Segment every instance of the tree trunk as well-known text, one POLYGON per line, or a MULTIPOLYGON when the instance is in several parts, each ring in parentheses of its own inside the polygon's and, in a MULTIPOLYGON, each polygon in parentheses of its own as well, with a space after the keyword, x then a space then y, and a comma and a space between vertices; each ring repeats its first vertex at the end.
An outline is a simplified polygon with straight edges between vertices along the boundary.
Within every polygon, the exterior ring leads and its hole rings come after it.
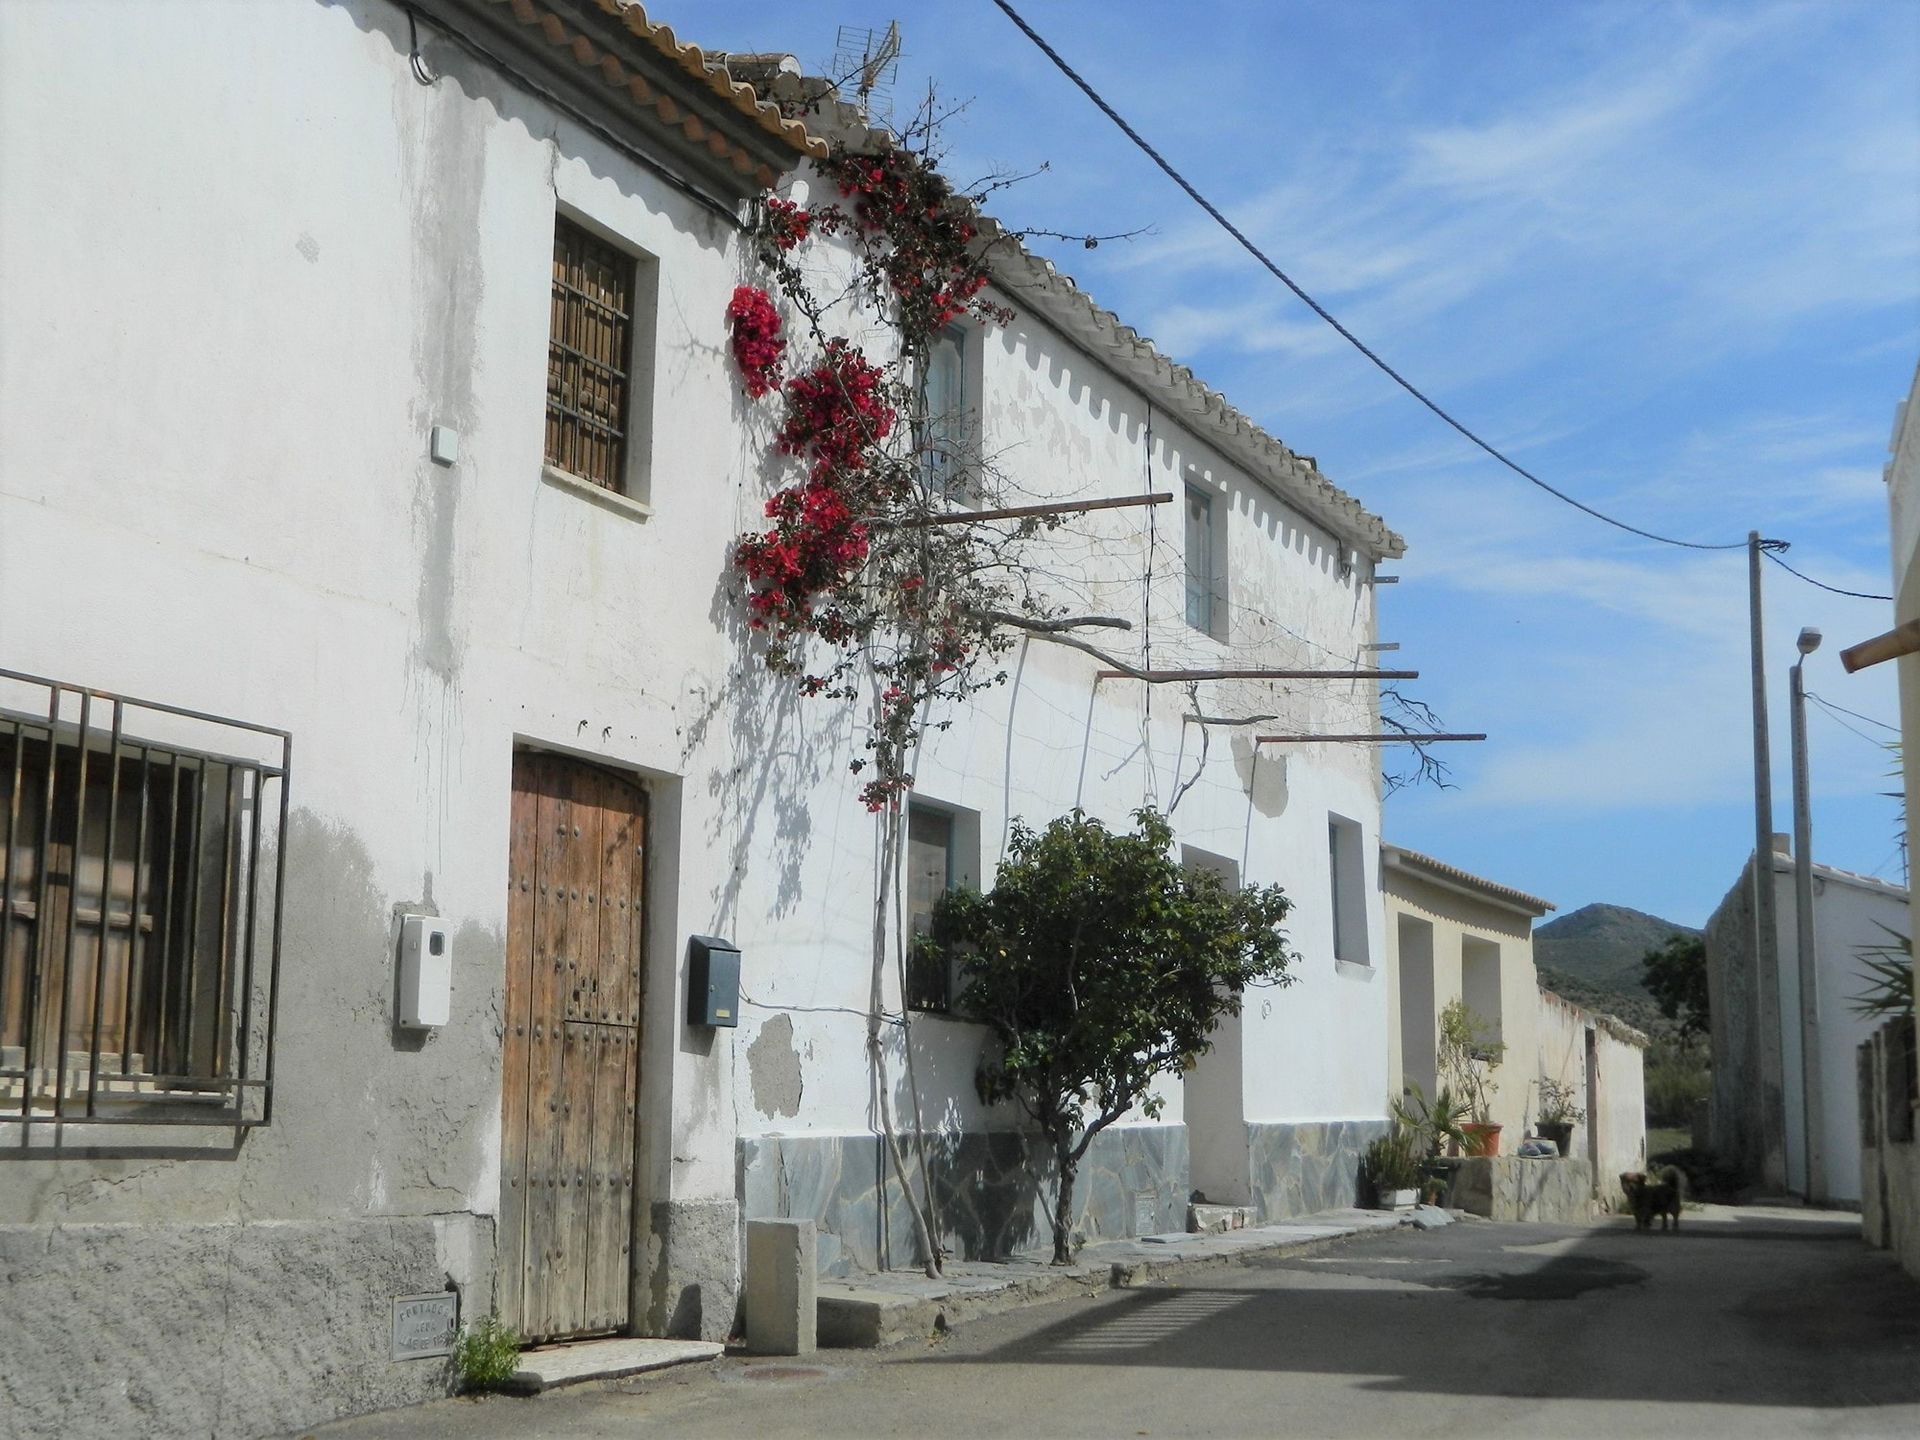
POLYGON ((1077 1162, 1066 1139, 1058 1138, 1055 1143, 1058 1168, 1058 1185, 1053 1217, 1054 1249, 1052 1264, 1065 1266, 1072 1263, 1071 1240, 1074 1186, 1077 1173, 1077 1162))

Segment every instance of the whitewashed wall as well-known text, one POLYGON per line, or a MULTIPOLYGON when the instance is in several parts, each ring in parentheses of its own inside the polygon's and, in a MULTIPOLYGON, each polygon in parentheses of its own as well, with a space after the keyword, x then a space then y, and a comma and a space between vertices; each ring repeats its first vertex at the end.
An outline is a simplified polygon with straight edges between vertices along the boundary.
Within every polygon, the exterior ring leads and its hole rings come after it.
MULTIPOLYGON (((1816 1144, 1822 1149, 1819 1198, 1858 1206, 1860 1202, 1860 1136, 1857 1049, 1881 1023, 1854 1013, 1851 1002, 1869 983, 1859 951, 1890 943, 1888 931, 1905 935, 1908 895, 1905 888, 1817 865, 1813 868, 1820 1102, 1816 1118, 1816 1144)), ((1779 920, 1780 996, 1788 1184, 1795 1193, 1806 1194, 1806 1088, 1804 1084, 1796 898, 1790 861, 1775 864, 1779 920)))
MULTIPOLYGON (((0 9, 0 666, 290 729, 295 740, 276 1120, 228 1161, 75 1155, 0 1168, 0 1217, 25 1226, 420 1222, 427 1258, 485 1309, 499 1182, 499 1040, 511 759, 517 745, 555 749, 635 773, 651 792, 639 1205, 713 1205, 721 1246, 705 1330, 730 1324, 739 1139, 779 1133, 871 1134, 875 1116, 863 1039, 877 824, 853 798, 863 716, 798 697, 744 652, 724 559, 781 475, 766 457, 774 409, 745 401, 726 357, 722 312, 746 272, 732 226, 645 166, 458 51, 440 46, 431 87, 409 73, 405 13, 384 3, 126 6, 101 2, 0 9), (647 372, 649 513, 547 482, 540 467, 555 212, 567 213, 658 262, 655 361, 647 372), (397 1043, 390 1023, 392 912, 400 905, 437 909, 455 928, 454 1021, 421 1046, 397 1043), (697 931, 740 944, 747 1015, 738 1032, 689 1030, 682 1022, 684 942, 697 931), (426 447, 435 424, 460 432, 459 463, 434 466, 426 447)), ((1194 634, 1181 619, 1180 507, 1113 512, 1058 532, 1052 557, 1066 602, 1134 614, 1151 562, 1154 663, 1360 663, 1374 627, 1370 567, 1066 341, 1017 293, 1013 327, 979 337, 985 441, 1022 492, 1075 498, 1204 483, 1218 492, 1231 574, 1229 645, 1194 634)), ((1294 895, 1299 984, 1249 997, 1239 1075, 1247 1122, 1378 1119, 1386 1086, 1384 938, 1370 906, 1367 966, 1336 966, 1330 948, 1327 812, 1358 820, 1372 856, 1380 809, 1371 752, 1252 750, 1245 732, 1213 732, 1209 759, 1174 814, 1179 837, 1294 895)), ((1008 657, 1009 678, 930 740, 918 770, 924 795, 977 813, 986 880, 1016 816, 1038 825, 1078 804, 1116 825, 1145 800, 1166 806, 1195 770, 1198 737, 1176 688, 1094 682, 1089 658, 1036 642, 1008 657)), ((952 1129, 1006 1126, 974 1099, 977 1028, 936 1020, 920 1026, 922 1119, 952 1129)), ((1365 688, 1249 686, 1205 690, 1206 709, 1268 708, 1303 728, 1352 728, 1372 707, 1365 688)), ((686 1264, 658 1233, 635 1236, 643 1276, 686 1264)), ((1178 1081, 1166 1085, 1164 1129, 1186 1109, 1178 1081)))
POLYGON ((1596 1194, 1615 1208, 1622 1202, 1619 1174, 1646 1169, 1644 1077, 1644 1038, 1611 1016, 1587 1010, 1543 989, 1539 995, 1538 1072, 1573 1087, 1575 1102, 1586 1112, 1571 1138, 1571 1154, 1588 1157, 1594 1164, 1596 1194), (1593 1041, 1593 1068, 1588 1067, 1588 1035, 1593 1041))

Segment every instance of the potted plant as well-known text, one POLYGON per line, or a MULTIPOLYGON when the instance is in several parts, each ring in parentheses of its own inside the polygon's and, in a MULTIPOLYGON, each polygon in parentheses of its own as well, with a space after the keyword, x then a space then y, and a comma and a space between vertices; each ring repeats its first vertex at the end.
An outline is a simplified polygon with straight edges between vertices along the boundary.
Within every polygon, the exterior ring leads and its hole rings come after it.
POLYGON ((1494 1037, 1493 1026, 1458 997, 1444 1006, 1439 1019, 1437 1067, 1441 1075, 1464 1103, 1472 1119, 1461 1126, 1466 1135, 1460 1147, 1468 1155, 1497 1155, 1501 1127, 1491 1121, 1490 1102, 1498 1087, 1490 1073, 1500 1065, 1506 1046, 1494 1037))
POLYGON ((1458 1153, 1466 1137, 1462 1127, 1469 1113, 1448 1087, 1442 1085, 1431 1102, 1417 1083, 1408 1081, 1402 1095, 1389 1107, 1394 1121, 1412 1134, 1420 1161, 1419 1191, 1427 1203, 1438 1204, 1451 1188, 1452 1172, 1458 1162, 1442 1158, 1444 1152, 1458 1153))
POLYGON ((1541 1137, 1554 1141, 1562 1157, 1568 1155, 1573 1128, 1585 1119, 1585 1111, 1573 1103, 1576 1091, 1572 1085, 1543 1075, 1536 1083, 1539 1093, 1539 1113, 1536 1129, 1541 1137))
POLYGON ((1363 1171, 1374 1194, 1377 1208, 1393 1210, 1407 1208, 1416 1203, 1424 1176, 1423 1136, 1396 1115, 1389 1120, 1388 1131, 1371 1142, 1363 1156, 1363 1171))

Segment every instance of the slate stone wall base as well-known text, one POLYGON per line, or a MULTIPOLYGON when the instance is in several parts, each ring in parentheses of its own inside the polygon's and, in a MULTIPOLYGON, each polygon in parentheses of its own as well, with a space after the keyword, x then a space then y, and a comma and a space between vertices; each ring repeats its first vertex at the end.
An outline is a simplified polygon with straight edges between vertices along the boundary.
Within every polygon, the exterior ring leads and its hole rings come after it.
MULTIPOLYGON (((918 1264, 912 1212, 892 1176, 883 1138, 869 1134, 752 1137, 739 1142, 741 1212, 744 1219, 812 1218, 820 1227, 819 1262, 822 1276, 918 1264)), ((1051 1151, 1036 1137, 1019 1132, 966 1132, 927 1138, 943 1244, 956 1259, 997 1259, 1050 1245, 1055 1166, 1051 1151)), ((1184 1230, 1189 1164, 1184 1125, 1114 1126, 1096 1136, 1079 1168, 1075 1192, 1076 1232, 1084 1241, 1184 1230)), ((911 1137, 903 1137, 912 1177, 918 1176, 911 1137)))
POLYGON ((1268 1223, 1319 1211, 1359 1205, 1360 1158, 1371 1141, 1388 1130, 1385 1118, 1377 1120, 1348 1120, 1289 1123, 1251 1123, 1247 1125, 1252 1196, 1258 1223, 1268 1223))
POLYGON ((651 1205, 645 1296, 636 1297, 635 1314, 645 1319, 643 1334, 724 1342, 735 1330, 740 1300, 741 1216, 739 1206, 731 1199, 661 1201, 651 1205))
POLYGON ((463 1321, 492 1311, 493 1220, 463 1214, 437 1217, 182 1225, 0 1226, 0 1331, 7 1354, 0 1386, 0 1432, 23 1435, 190 1435, 246 1438, 297 1431, 326 1421, 445 1395, 452 1386, 447 1359, 391 1360, 392 1300, 458 1288, 463 1321))

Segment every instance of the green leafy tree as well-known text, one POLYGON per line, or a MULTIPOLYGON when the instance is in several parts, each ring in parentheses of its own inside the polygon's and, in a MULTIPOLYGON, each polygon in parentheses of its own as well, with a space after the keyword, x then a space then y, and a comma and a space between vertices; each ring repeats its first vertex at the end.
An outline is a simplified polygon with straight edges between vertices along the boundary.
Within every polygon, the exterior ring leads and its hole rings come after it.
POLYGON ((1287 967, 1296 959, 1279 928, 1292 905, 1277 885, 1232 891, 1214 873, 1184 868, 1173 855, 1171 827, 1156 810, 1141 809, 1132 835, 1115 834, 1077 810, 1038 833, 1017 822, 992 892, 952 891, 936 905, 929 944, 959 951, 964 979, 961 1009, 990 1027, 1000 1044, 976 1075, 983 1101, 1016 1101, 1052 1145, 1059 1175, 1053 1215, 1054 1264, 1069 1264, 1074 1185, 1078 1167, 1094 1137, 1136 1105, 1153 1117, 1162 1105, 1148 1090, 1155 1077, 1185 1070, 1209 1047, 1216 1022, 1239 1011, 1245 986, 1290 984, 1287 967))
POLYGON ((1682 1039, 1708 1035, 1710 1025, 1709 992, 1703 937, 1698 936, 1675 936, 1658 949, 1648 952, 1641 961, 1643 987, 1651 994, 1665 1018, 1678 1022, 1682 1039))

